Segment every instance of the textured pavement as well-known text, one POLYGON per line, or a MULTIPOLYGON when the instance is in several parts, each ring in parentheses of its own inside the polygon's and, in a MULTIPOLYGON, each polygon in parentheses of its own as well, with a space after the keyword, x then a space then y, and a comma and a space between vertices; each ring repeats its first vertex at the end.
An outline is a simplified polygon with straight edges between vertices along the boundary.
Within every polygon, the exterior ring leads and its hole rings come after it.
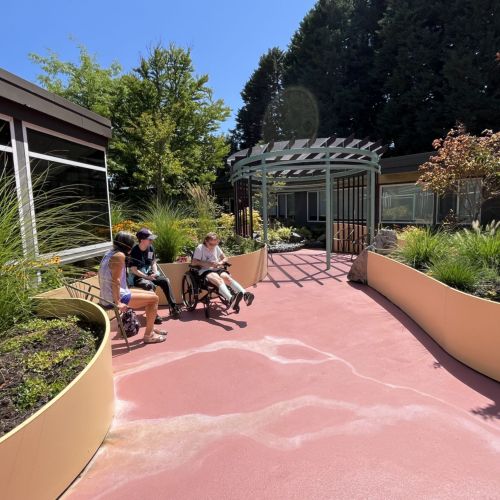
POLYGON ((345 282, 350 258, 336 255, 330 272, 324 272, 324 252, 305 250, 272 257, 267 279, 253 288, 256 302, 236 315, 218 309, 207 322, 201 308, 191 313, 184 312, 180 321, 168 320, 163 325, 169 332, 165 344, 144 346, 134 339, 132 352, 127 354, 120 339, 113 340, 117 414, 108 438, 80 478, 66 493, 65 499, 281 499, 500 498, 500 384, 477 373, 450 357, 401 311, 370 288, 345 282))

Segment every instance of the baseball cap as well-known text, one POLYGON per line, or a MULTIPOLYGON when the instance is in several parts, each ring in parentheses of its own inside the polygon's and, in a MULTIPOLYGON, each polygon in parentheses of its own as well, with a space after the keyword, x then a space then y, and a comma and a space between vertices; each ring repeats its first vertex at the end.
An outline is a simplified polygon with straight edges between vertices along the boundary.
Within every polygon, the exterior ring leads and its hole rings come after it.
POLYGON ((152 233, 149 229, 145 228, 141 228, 136 234, 137 239, 140 240, 148 239, 149 240, 153 240, 157 238, 157 236, 152 233))

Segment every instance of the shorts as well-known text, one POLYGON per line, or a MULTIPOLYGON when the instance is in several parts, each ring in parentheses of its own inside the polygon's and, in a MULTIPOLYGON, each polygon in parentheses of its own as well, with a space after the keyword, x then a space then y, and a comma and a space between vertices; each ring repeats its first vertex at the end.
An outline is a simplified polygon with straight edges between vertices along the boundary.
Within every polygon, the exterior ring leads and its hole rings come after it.
POLYGON ((120 296, 120 302, 128 305, 129 301, 130 303, 131 297, 131 293, 130 291, 120 296))

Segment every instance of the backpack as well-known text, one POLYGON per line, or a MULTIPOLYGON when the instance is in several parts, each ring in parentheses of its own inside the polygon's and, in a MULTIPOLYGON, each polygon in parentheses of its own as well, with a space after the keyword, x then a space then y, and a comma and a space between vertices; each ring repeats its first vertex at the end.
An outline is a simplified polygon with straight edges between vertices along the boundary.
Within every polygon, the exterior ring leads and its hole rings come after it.
POLYGON ((121 318, 126 336, 131 337, 137 334, 140 328, 140 324, 137 318, 137 316, 134 310, 129 308, 123 314, 122 312, 121 318))

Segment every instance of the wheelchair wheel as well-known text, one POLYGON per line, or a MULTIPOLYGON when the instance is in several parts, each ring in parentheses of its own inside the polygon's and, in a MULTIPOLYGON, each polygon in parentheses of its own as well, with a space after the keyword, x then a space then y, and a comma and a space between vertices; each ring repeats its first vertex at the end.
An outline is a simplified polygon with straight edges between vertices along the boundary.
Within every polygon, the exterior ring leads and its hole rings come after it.
POLYGON ((183 302, 188 311, 193 311, 196 307, 198 300, 198 295, 197 288, 190 273, 183 276, 182 284, 183 302))

